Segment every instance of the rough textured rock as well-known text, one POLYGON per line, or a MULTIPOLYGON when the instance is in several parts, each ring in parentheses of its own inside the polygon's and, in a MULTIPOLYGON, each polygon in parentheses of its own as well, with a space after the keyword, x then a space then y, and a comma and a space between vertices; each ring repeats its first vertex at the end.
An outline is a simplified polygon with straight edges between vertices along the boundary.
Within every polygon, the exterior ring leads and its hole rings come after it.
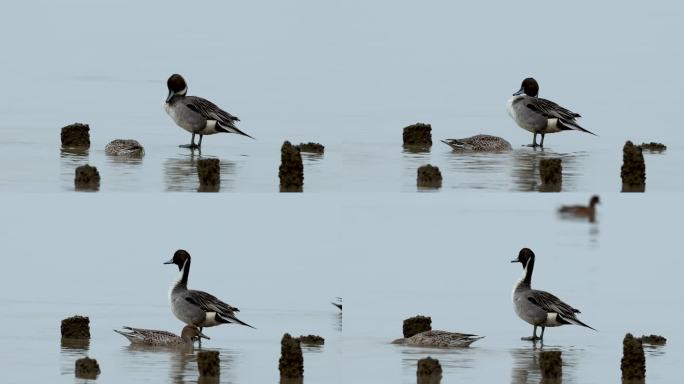
POLYGON ((429 147, 432 145, 431 130, 431 124, 417 123, 412 125, 408 126, 403 129, 403 144, 406 146, 418 146, 429 147))
POLYGON ((665 337, 658 335, 644 335, 638 339, 642 340, 642 344, 647 344, 657 346, 662 346, 666 345, 667 340, 665 337))
POLYGON ((61 321, 61 334, 62 338, 69 339, 82 339, 80 340, 90 339, 89 318, 82 316, 77 315, 65 319, 61 321))
POLYGON ((89 191, 95 191, 99 190, 100 184, 100 176, 98 171, 96 167, 85 164, 85 165, 77 167, 75 171, 75 179, 74 181, 76 190, 89 191))
POLYGON ((197 354, 197 360, 199 375, 207 377, 218 377, 220 374, 220 366, 219 351, 202 351, 197 354))
POLYGON ((661 143, 653 142, 649 142, 651 143, 642 143, 639 147, 643 150, 653 152, 662 152, 666 150, 667 146, 661 143))
POLYGON ((144 148, 138 141, 130 139, 117 139, 112 141, 105 146, 105 154, 112 156, 117 156, 139 158, 144 156, 144 148))
POLYGON ((417 173, 417 186, 421 188, 440 188, 442 185, 442 176, 439 168, 428 164, 418 168, 417 173))
POLYGON ((300 151, 297 147, 292 145, 289 141, 285 141, 281 148, 281 164, 279 168, 280 190, 282 192, 300 192, 303 190, 304 176, 303 164, 300 151))
POLYGON ((298 338, 301 344, 314 345, 324 345, 325 341, 323 337, 316 335, 309 335, 305 336, 303 335, 298 338))
POLYGON ((304 362, 300 342, 297 338, 292 338, 290 334, 285 333, 281 341, 281 356, 279 360, 279 369, 281 378, 292 379, 303 378, 304 370, 304 362))
POLYGON ((419 333, 431 330, 431 317, 418 315, 404 320, 402 329, 404 338, 409 338, 419 333))
POLYGON ((301 152, 311 153, 323 155, 324 153, 325 148, 322 144, 318 143, 308 142, 310 143, 300 143, 300 144, 296 146, 300 151, 301 152))
POLYGON ((89 124, 75 123, 70 125, 66 126, 61 129, 61 142, 63 148, 73 148, 86 149, 90 147, 89 128, 89 124))
POLYGON ((78 359, 75 363, 75 375, 77 378, 90 379, 96 379, 101 372, 99 365, 97 360, 85 357, 78 359))
POLYGON ((621 170, 622 188, 622 192, 645 192, 646 168, 642 150, 639 146, 635 146, 631 141, 627 141, 623 148, 623 164, 621 170))
POLYGON ((539 364, 543 379, 544 378, 556 379, 562 377, 562 364, 561 351, 541 351, 539 359, 539 364))
POLYGON ((197 171, 200 185, 199 192, 216 192, 219 190, 220 182, 220 163, 219 159, 212 158, 208 159, 201 159, 197 161, 197 171))
POLYGON ((540 190, 544 192, 560 192, 562 183, 562 162, 560 158, 550 158, 546 159, 541 159, 539 163, 541 184, 542 183, 540 190))
POLYGON ((442 369, 439 360, 429 357, 418 360, 417 367, 417 382, 421 384, 437 384, 441 382, 442 374, 442 369))
POLYGON ((641 380, 645 379, 645 374, 646 370, 645 363, 645 356, 641 340, 633 337, 630 333, 627 333, 623 341, 623 356, 621 362, 622 380, 641 380))

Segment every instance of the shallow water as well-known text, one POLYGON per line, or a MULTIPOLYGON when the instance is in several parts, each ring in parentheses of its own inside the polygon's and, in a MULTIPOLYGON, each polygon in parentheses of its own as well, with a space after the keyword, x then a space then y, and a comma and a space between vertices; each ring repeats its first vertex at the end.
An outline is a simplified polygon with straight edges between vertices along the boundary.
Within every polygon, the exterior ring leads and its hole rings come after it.
POLYGON ((322 195, 241 195, 228 199, 216 195, 160 197, 156 195, 53 194, 37 200, 30 195, 7 194, 0 205, 4 214, 0 232, 5 270, 0 297, 4 315, 0 319, 2 382, 48 381, 72 382, 72 361, 85 353, 99 360, 103 372, 97 382, 194 382, 197 378, 193 355, 128 348, 128 341, 110 330, 125 325, 180 331, 181 326, 168 309, 166 292, 178 270, 163 264, 178 247, 187 248, 194 257, 189 286, 211 292, 242 309, 239 317, 258 329, 233 326, 208 328, 204 348, 220 350, 222 362, 221 382, 276 382, 281 334, 320 334, 326 338, 325 347, 305 351, 305 378, 307 382, 415 382, 415 360, 430 355, 442 361, 445 382, 489 382, 536 383, 540 378, 534 359, 541 348, 562 350, 564 383, 598 383, 618 381, 623 334, 661 334, 669 339, 666 347, 646 350, 648 383, 668 383, 677 375, 684 337, 678 324, 684 321, 684 313, 672 305, 680 300, 672 285, 678 278, 678 219, 683 213, 676 194, 642 195, 602 194, 597 224, 563 219, 554 212, 559 205, 586 201, 586 194, 543 194, 532 200, 525 194, 462 194, 457 200, 448 194, 322 195), (510 290, 521 274, 520 266, 509 262, 524 245, 538 253, 533 286, 549 290, 582 311, 581 318, 599 332, 573 326, 547 329, 545 346, 519 340, 531 333, 531 327, 514 316, 510 301, 510 290), (467 349, 439 350, 391 345, 390 341, 401 336, 402 320, 415 314, 431 315, 434 329, 475 333, 486 337, 467 349), (92 337, 87 351, 60 347, 59 321, 74 314, 90 315, 92 337), (344 320, 330 303, 337 296, 344 297, 344 320), (209 213, 197 216, 186 209, 209 213))
POLYGON ((539 10, 538 29, 548 31, 536 39, 542 46, 553 46, 560 40, 579 48, 561 58, 542 50, 519 51, 506 38, 512 20, 528 19, 532 11, 501 2, 495 16, 488 4, 461 5, 450 2, 424 4, 379 1, 360 5, 306 3, 214 4, 210 14, 201 9, 189 9, 181 2, 100 1, 99 8, 81 0, 54 2, 31 0, 13 4, 0 28, 3 35, 14 36, 28 24, 41 26, 4 42, 0 72, 5 73, 0 105, 0 162, 4 165, 0 179, 0 191, 72 191, 75 166, 86 162, 98 167, 102 176, 101 191, 197 191, 197 182, 190 152, 177 147, 190 141, 190 134, 177 127, 161 108, 167 93, 165 81, 171 73, 180 72, 188 79, 189 94, 204 96, 242 119, 238 126, 257 140, 226 134, 205 137, 203 156, 219 158, 223 164, 221 192, 273 192, 278 190, 279 147, 284 140, 320 142, 327 147, 323 158, 305 160, 305 191, 394 192, 415 190, 416 167, 428 162, 439 166, 444 176, 443 193, 458 190, 530 191, 539 187, 536 166, 539 156, 561 156, 564 161, 564 191, 620 191, 621 149, 626 140, 663 142, 669 146, 664 154, 647 156, 647 192, 684 190, 680 167, 684 160, 684 148, 678 115, 661 111, 677 110, 684 103, 679 63, 683 55, 679 45, 681 5, 676 2, 661 3, 657 9, 645 4, 631 4, 618 21, 613 19, 614 5, 580 1, 573 10, 554 4, 539 10), (599 136, 570 132, 547 135, 545 153, 521 147, 531 142, 531 134, 515 126, 505 111, 507 100, 529 74, 540 80, 542 95, 583 114, 582 124, 599 136), (438 140, 465 137, 480 133, 502 136, 514 145, 512 154, 457 155, 438 140), (92 147, 87 157, 59 154, 59 128, 76 121, 90 123, 92 147), (429 154, 407 154, 401 148, 402 128, 418 121, 432 123, 434 144, 429 154), (117 161, 104 156, 104 145, 116 138, 136 138, 147 150, 142 162, 117 161), (562 32, 548 17, 552 12, 580 12, 583 29, 562 32), (203 23, 184 23, 184 28, 169 28, 169 20, 177 20, 177 9, 183 9, 186 18, 210 19, 203 23), (616 37, 604 42, 606 18, 613 20, 610 28, 616 37), (591 6, 591 14, 580 10, 591 6))

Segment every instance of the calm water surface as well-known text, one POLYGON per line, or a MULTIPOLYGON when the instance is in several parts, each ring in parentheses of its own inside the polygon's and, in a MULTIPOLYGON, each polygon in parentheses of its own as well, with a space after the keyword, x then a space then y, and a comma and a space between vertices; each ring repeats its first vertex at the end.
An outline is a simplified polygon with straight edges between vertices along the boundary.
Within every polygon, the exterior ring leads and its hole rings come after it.
POLYGON ((684 319, 674 282, 679 280, 678 220, 683 213, 676 194, 644 195, 603 194, 597 224, 562 219, 554 212, 560 204, 585 202, 588 194, 539 195, 534 200, 524 194, 446 195, 405 194, 284 196, 242 195, 227 199, 216 195, 161 197, 157 195, 68 195, 56 193, 40 200, 10 193, 1 201, 4 218, 0 232, 6 271, 0 292, 4 315, 0 319, 1 364, 4 382, 47 381, 73 382, 72 361, 85 354, 98 359, 103 371, 97 382, 195 382, 197 378, 193 353, 131 349, 125 339, 110 330, 125 325, 180 331, 181 324, 171 315, 165 294, 178 271, 162 263, 180 246, 194 255, 189 286, 210 292, 241 308, 240 317, 258 329, 233 326, 208 328, 204 348, 220 350, 222 362, 221 382, 276 382, 281 334, 319 334, 327 338, 324 348, 305 350, 305 375, 307 382, 415 382, 415 361, 428 355, 441 359, 446 382, 487 382, 538 383, 540 375, 535 363, 539 350, 562 350, 564 383, 601 383, 618 381, 623 334, 662 334, 669 339, 666 347, 646 350, 648 383, 669 383, 678 375, 684 337, 679 326, 684 319), (511 289, 523 271, 510 261, 524 245, 538 253, 533 285, 553 292, 582 311, 581 319, 596 328, 598 332, 572 326, 548 329, 544 346, 521 341, 532 329, 515 316, 510 300, 511 289), (390 341, 401 336, 402 320, 415 314, 431 315, 434 328, 485 335, 469 349, 439 350, 391 345, 390 341), (59 320, 74 314, 90 315, 93 337, 86 350, 59 344, 59 320), (344 296, 344 319, 330 303, 336 296, 344 296), (196 218, 192 212, 209 212, 196 218))

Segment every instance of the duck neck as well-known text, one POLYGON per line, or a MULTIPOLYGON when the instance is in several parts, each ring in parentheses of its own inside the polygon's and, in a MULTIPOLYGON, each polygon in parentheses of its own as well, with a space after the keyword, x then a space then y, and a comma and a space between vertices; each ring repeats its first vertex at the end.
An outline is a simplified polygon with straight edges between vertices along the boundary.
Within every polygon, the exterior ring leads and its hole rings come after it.
POLYGON ((187 288, 187 284, 188 280, 191 261, 190 257, 185 262, 179 274, 178 282, 176 283, 175 287, 178 287, 187 288))
POLYGON ((525 266, 523 275, 516 287, 516 290, 525 289, 531 289, 531 281, 534 265, 534 258, 530 258, 525 266))

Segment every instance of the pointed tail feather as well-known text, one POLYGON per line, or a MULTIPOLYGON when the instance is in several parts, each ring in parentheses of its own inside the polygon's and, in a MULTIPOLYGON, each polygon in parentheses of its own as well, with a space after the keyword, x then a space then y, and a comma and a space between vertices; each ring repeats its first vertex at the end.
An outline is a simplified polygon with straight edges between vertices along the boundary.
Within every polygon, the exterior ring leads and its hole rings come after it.
POLYGON ((254 139, 255 138, 251 136, 242 131, 233 125, 231 124, 229 125, 221 122, 217 122, 216 127, 217 130, 229 133, 233 133, 249 137, 250 138, 254 139))
POLYGON ((576 122, 563 119, 558 119, 558 123, 557 123, 560 129, 565 130, 576 130, 591 134, 595 136, 599 136, 592 132, 582 127, 576 123, 576 122))
POLYGON ((241 325, 256 329, 256 328, 240 320, 236 317, 234 316, 221 314, 217 314, 216 316, 221 319, 228 323, 240 324, 241 325))
POLYGON ((595 331, 597 331, 596 329, 584 323, 578 319, 577 318, 573 318, 561 316, 559 315, 564 320, 568 322, 569 323, 581 326, 586 327, 595 331))

